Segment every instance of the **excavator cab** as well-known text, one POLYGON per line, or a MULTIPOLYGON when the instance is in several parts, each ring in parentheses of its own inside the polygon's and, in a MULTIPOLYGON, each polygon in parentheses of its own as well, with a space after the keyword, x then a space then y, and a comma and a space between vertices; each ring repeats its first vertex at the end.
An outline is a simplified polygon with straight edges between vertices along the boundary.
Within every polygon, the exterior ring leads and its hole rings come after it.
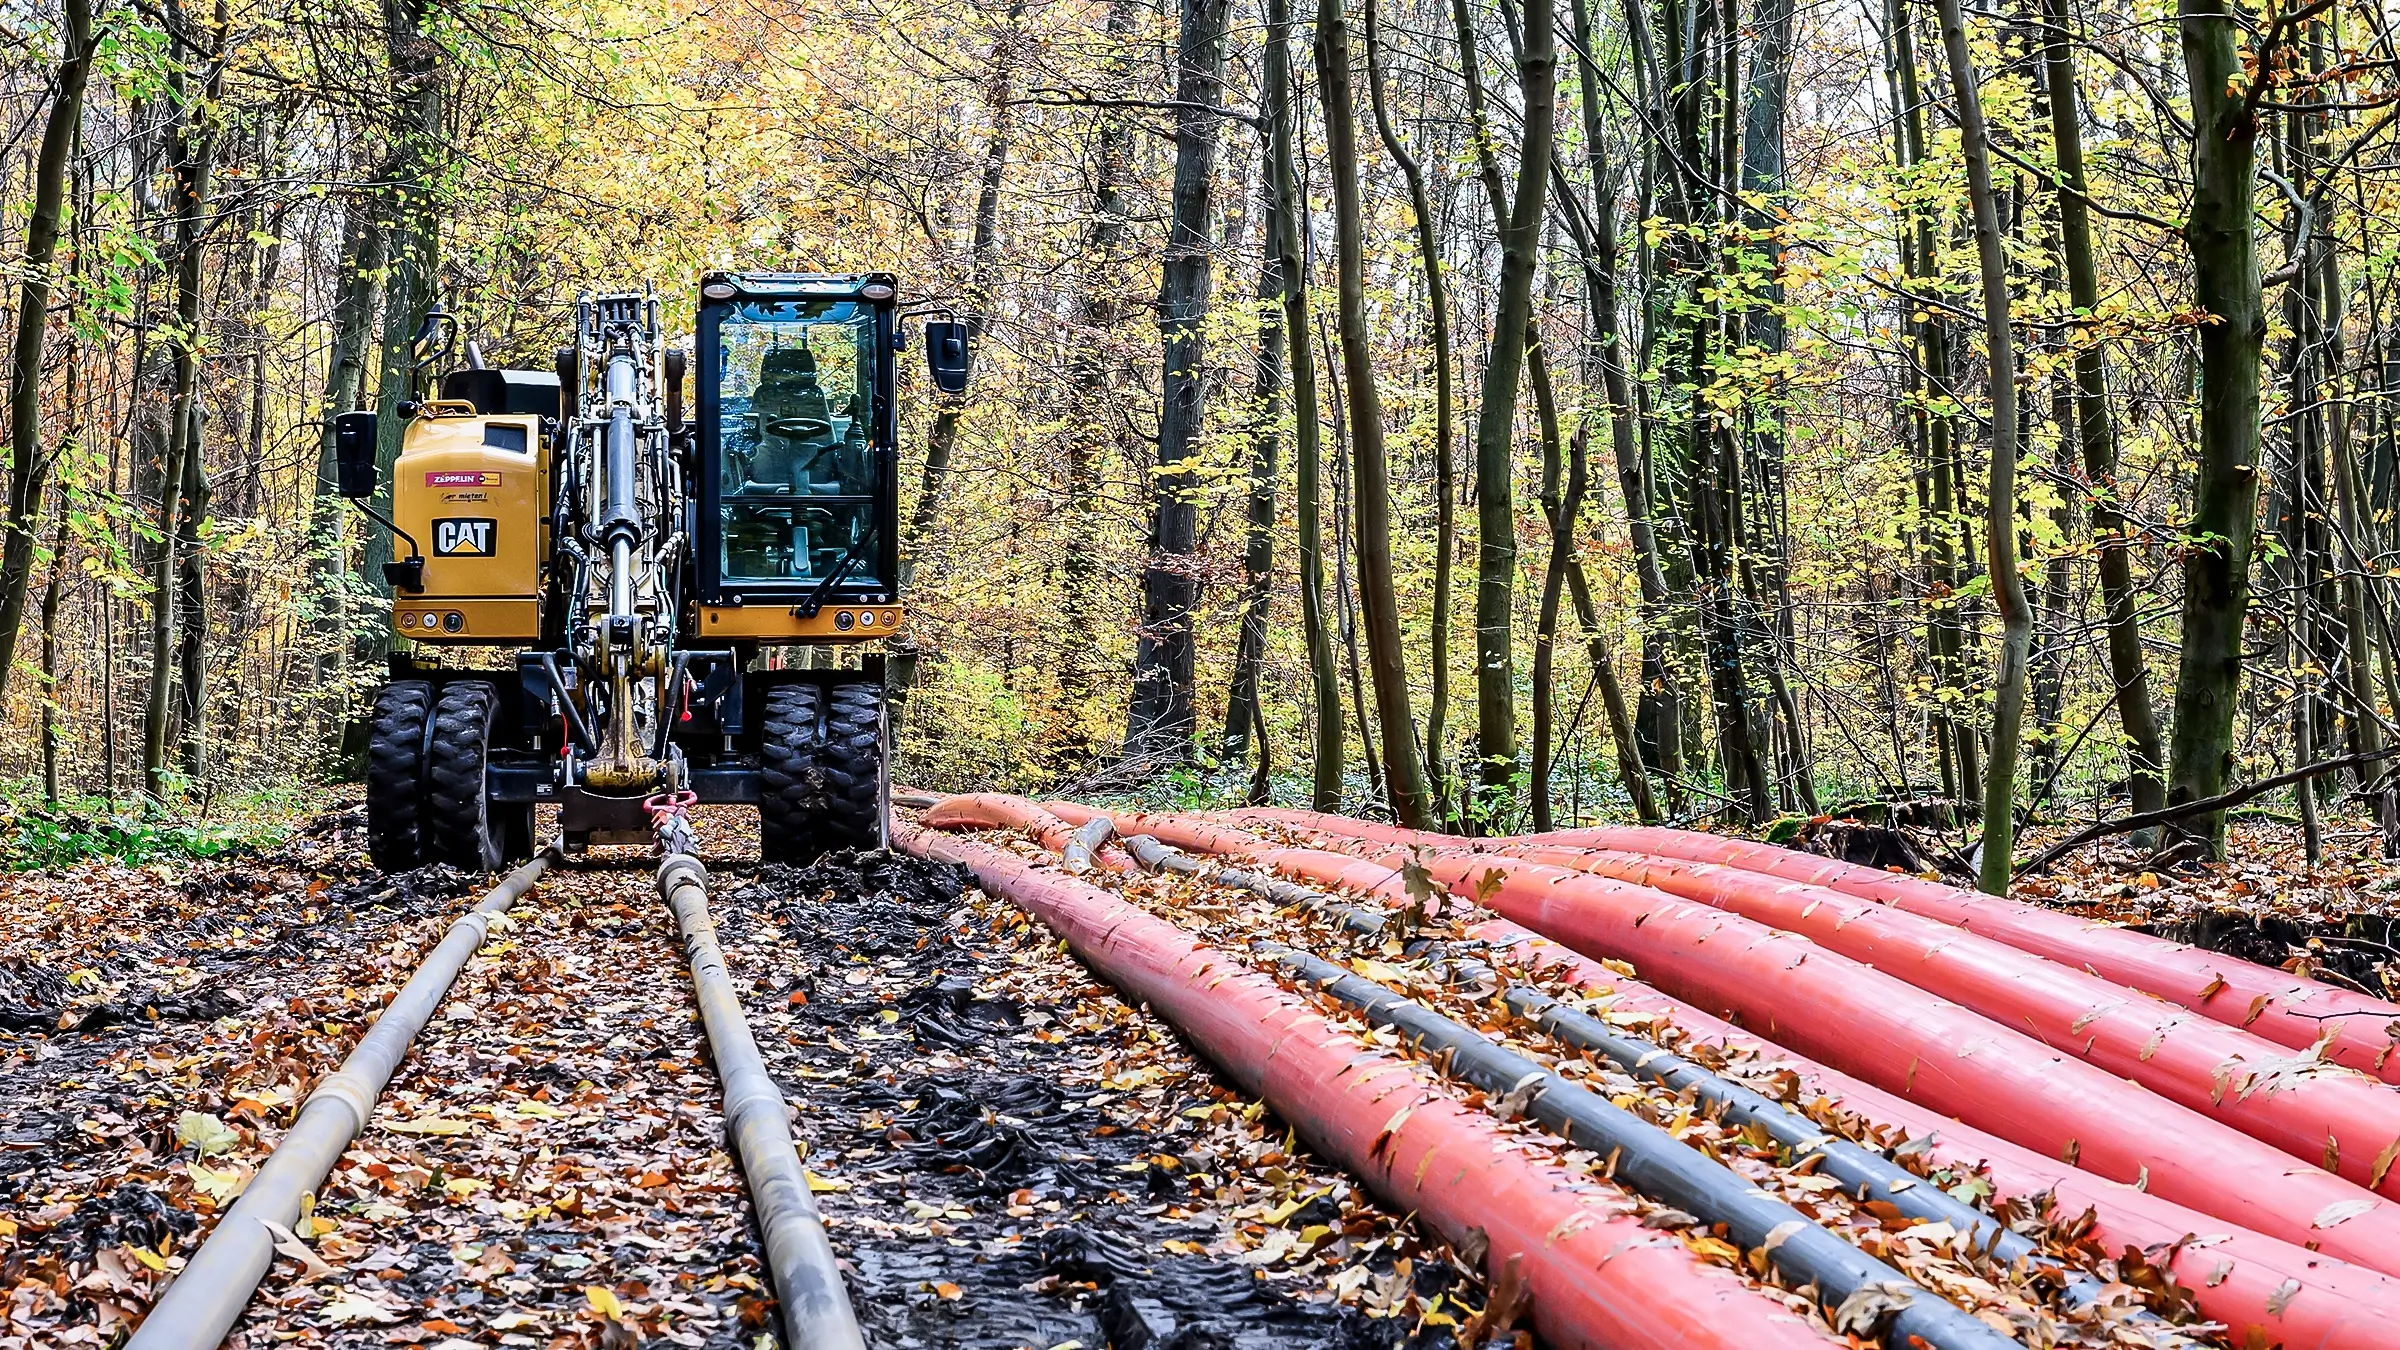
MULTIPOLYGON (((369 851, 386 871, 441 861, 476 870, 531 853, 536 806, 555 803, 566 848, 650 841, 649 809, 664 798, 757 805, 764 861, 803 862, 831 849, 879 847, 888 838, 888 756, 882 640, 898 634, 896 358, 904 340, 894 278, 885 274, 713 273, 702 277, 689 345, 667 339, 655 295, 584 295, 554 371, 489 369, 470 343, 467 362, 408 403, 390 483, 394 652, 368 726, 369 851)), ((338 490, 364 504, 379 488, 374 414, 336 418, 338 490)), ((946 318, 924 324, 933 383, 947 394, 964 389, 967 330, 946 318)))

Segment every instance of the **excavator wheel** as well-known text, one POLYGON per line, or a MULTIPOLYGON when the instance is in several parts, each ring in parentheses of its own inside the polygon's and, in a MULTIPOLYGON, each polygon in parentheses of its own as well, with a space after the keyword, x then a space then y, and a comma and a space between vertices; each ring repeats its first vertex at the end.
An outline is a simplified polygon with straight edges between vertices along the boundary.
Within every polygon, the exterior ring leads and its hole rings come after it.
POLYGON ((811 683, 776 686, 766 697, 760 769, 761 857, 767 863, 804 864, 833 849, 871 849, 884 847, 887 791, 882 691, 877 683, 849 683, 826 686, 811 683))
POLYGON ((389 683, 376 693, 368 730, 366 794, 368 850, 375 867, 387 873, 411 870, 426 861, 422 824, 428 725, 434 710, 431 684, 421 680, 405 680, 389 683))
POLYGON ((444 686, 435 705, 427 777, 428 789, 422 830, 426 860, 445 862, 469 872, 491 871, 499 866, 503 852, 502 830, 497 828, 486 799, 486 770, 491 724, 498 701, 493 685, 483 681, 461 681, 444 686))
POLYGON ((793 684, 771 688, 765 700, 760 766, 761 860, 767 863, 802 864, 813 860, 827 847, 818 840, 822 787, 817 765, 825 690, 813 684, 793 684))
POLYGON ((887 847, 888 787, 884 699, 881 682, 840 684, 831 688, 821 760, 826 783, 825 830, 832 848, 875 849, 887 847))

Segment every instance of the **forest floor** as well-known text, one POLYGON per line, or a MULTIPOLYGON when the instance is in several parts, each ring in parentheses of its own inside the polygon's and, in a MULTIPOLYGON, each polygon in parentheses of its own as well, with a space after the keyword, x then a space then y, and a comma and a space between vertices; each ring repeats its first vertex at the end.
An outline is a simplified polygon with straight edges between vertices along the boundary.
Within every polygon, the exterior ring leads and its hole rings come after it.
MULTIPOLYGON (((795 1124, 870 1344, 968 1350, 1446 1345, 1484 1296, 1449 1251, 1312 1159, 1264 1106, 1228 1088, 1160 1023, 1100 985, 1044 930, 940 866, 878 856, 764 871, 741 857, 751 821, 731 810, 699 816, 729 961, 770 1068, 799 1109, 795 1124)), ((637 852, 556 867, 479 952, 283 1252, 233 1344, 755 1347, 771 1318, 740 1178, 720 1144, 719 1098, 672 927, 637 852)), ((299 1106, 481 886, 441 867, 382 878, 367 865, 355 806, 316 815, 275 846, 199 863, 79 864, 0 876, 0 1347, 113 1344, 246 1183, 299 1106)), ((2022 885, 2022 896, 2385 992, 2399 870, 2380 859, 2372 832, 2335 824, 2323 864, 2305 867, 2295 826, 2244 820, 2224 866, 2153 872, 2129 845, 2096 845, 2022 885)))
MULTIPOLYGON (((794 1124, 871 1345, 971 1350, 1404 1345, 1444 1341, 1467 1282, 1441 1251, 1301 1151, 1261 1106, 1226 1089, 1162 1026, 1096 983, 1047 933, 940 866, 881 857, 761 871, 732 845, 752 825, 703 812, 713 904, 756 1037, 798 1113, 794 1124), (1431 1319, 1390 1316, 1396 1265, 1431 1319)), ((560 866, 494 930, 294 1233, 231 1344, 755 1347, 770 1317, 741 1179, 720 1143, 719 1097, 671 923, 636 852, 560 866)), ((312 1083, 330 1070, 479 886, 445 868, 377 878, 364 860, 359 811, 318 816, 280 846, 228 861, 130 868, 94 863, 0 878, 0 1348, 112 1344, 262 1163, 312 1083)))

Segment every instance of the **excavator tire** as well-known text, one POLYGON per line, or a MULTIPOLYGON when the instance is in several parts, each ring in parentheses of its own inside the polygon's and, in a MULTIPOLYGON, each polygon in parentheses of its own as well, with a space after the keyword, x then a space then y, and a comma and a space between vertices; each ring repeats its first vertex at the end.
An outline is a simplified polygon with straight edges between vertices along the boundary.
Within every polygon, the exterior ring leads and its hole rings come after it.
POLYGON ((823 780, 817 769, 825 691, 815 684, 790 684, 773 687, 765 698, 760 763, 761 860, 766 863, 803 864, 814 860, 827 846, 819 840, 819 825, 822 818, 823 780))
POLYGON ((389 683, 377 692, 369 719, 367 754, 367 834, 370 859, 379 870, 387 873, 411 870, 423 864, 422 815, 427 743, 426 733, 434 702, 430 683, 420 680, 405 680, 389 683))
POLYGON ((864 850, 884 848, 888 842, 886 829, 888 788, 883 689, 879 681, 840 684, 831 687, 820 761, 826 786, 824 830, 829 846, 864 850))
POLYGON ((880 683, 856 682, 822 686, 812 683, 779 686, 769 692, 765 704, 761 759, 761 857, 764 862, 800 864, 836 849, 872 850, 886 846, 888 805, 883 699, 880 683))
POLYGON ((471 873, 497 869, 503 856, 501 831, 496 829, 486 798, 486 768, 492 717, 498 701, 493 685, 482 681, 460 681, 444 686, 435 705, 427 778, 429 788, 423 826, 426 860, 445 862, 471 873))

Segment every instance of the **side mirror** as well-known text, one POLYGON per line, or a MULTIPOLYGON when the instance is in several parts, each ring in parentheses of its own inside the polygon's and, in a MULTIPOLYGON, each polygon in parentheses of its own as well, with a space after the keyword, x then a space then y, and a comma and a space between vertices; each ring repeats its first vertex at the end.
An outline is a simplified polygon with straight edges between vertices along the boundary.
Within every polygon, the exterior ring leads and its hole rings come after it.
POLYGON ((968 384, 970 357, 967 326, 963 323, 949 320, 927 320, 924 325, 928 365, 936 387, 943 393, 954 395, 965 393, 968 384))
POLYGON ((355 411, 339 414, 334 419, 336 462, 336 493, 343 498, 357 500, 372 497, 377 489, 377 460, 378 418, 374 412, 355 411))

